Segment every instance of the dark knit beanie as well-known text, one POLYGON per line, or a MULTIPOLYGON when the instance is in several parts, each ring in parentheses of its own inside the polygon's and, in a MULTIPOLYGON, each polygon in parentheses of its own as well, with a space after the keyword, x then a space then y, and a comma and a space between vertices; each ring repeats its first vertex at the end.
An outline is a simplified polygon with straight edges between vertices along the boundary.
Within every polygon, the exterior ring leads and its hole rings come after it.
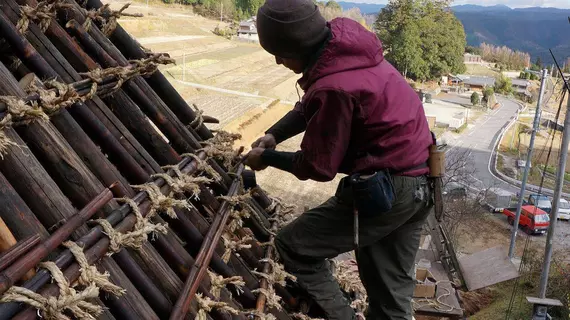
POLYGON ((319 48, 328 35, 329 32, 326 21, 320 13, 316 4, 311 0, 267 0, 263 6, 258 10, 257 17, 257 28, 260 44, 266 51, 276 56, 283 58, 294 58, 301 59, 306 58, 319 48))

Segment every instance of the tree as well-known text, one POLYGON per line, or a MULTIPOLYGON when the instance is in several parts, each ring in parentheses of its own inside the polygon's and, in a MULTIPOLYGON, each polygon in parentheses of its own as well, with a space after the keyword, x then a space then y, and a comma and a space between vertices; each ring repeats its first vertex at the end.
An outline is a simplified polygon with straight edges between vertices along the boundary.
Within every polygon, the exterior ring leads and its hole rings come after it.
POLYGON ((338 10, 342 11, 342 8, 339 3, 333 0, 329 0, 328 2, 327 0, 325 7, 330 8, 334 10, 338 10))
POLYGON ((482 103, 489 108, 493 106, 495 102, 494 89, 491 87, 487 87, 483 89, 483 94, 482 103))
POLYGON ((504 75, 502 76, 496 80, 495 85, 495 89, 494 87, 495 92, 506 95, 511 94, 513 90, 512 85, 512 80, 504 75))
POLYGON ((465 71, 465 66, 463 62, 463 56, 466 44, 464 29, 458 19, 454 16, 449 7, 450 3, 448 0, 391 0, 388 4, 379 14, 374 26, 378 36, 383 43, 387 60, 391 62, 403 75, 420 81, 435 79, 447 73, 461 73, 465 71))
POLYGON ((542 69, 543 66, 542 61, 539 55, 536 60, 535 65, 540 69, 542 69))
POLYGON ((473 92, 473 94, 471 96, 471 103, 475 106, 479 104, 480 102, 480 97, 478 93, 477 92, 473 92))

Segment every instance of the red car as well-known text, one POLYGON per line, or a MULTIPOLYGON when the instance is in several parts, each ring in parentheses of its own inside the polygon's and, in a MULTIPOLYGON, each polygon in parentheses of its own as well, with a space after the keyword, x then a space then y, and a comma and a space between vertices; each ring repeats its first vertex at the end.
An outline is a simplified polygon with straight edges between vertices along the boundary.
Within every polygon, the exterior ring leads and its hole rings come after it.
MULTIPOLYGON (((550 221, 548 213, 534 206, 530 205, 526 205, 522 207, 519 225, 526 233, 531 234, 545 234, 549 226, 549 221, 550 221)), ((516 209, 509 208, 511 209, 505 209, 503 212, 507 217, 509 224, 513 225, 516 211, 516 209)))

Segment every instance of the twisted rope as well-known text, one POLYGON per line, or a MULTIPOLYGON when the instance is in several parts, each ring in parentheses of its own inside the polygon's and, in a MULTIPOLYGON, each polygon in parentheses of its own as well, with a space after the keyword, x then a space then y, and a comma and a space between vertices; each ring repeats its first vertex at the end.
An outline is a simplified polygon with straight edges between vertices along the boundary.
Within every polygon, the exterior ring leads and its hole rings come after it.
POLYGON ((204 146, 204 147, 198 151, 204 151, 208 157, 209 157, 221 160, 226 168, 231 168, 233 164, 239 156, 239 151, 234 150, 233 146, 235 141, 241 138, 241 134, 235 134, 224 131, 218 131, 214 137, 199 143, 204 146))
POLYGON ((215 181, 220 181, 223 179, 222 178, 219 173, 214 170, 207 162, 207 161, 201 159, 196 155, 192 153, 185 153, 180 156, 186 157, 190 157, 196 162, 197 170, 198 171, 204 172, 208 174, 215 181))
POLYGON ((222 237, 225 247, 225 251, 222 256, 222 260, 226 263, 229 261, 232 253, 244 249, 249 249, 253 246, 247 243, 254 239, 250 236, 246 236, 238 240, 234 240, 230 239, 230 235, 226 233, 222 237))
POLYGON ((162 173, 152 175, 151 178, 160 178, 164 179, 166 183, 170 186, 171 190, 168 196, 181 195, 186 193, 190 193, 193 198, 198 200, 198 197, 200 193, 200 184, 208 184, 212 182, 212 180, 206 177, 196 177, 186 174, 182 174, 179 170, 177 164, 172 166, 166 166, 162 169, 167 169, 174 168, 178 169, 176 173, 178 177, 171 177, 170 175, 162 173))
POLYGON ((19 302, 27 304, 39 310, 44 318, 48 320, 72 320, 64 313, 69 312, 76 318, 82 320, 95 320, 102 312, 102 307, 86 301, 86 299, 93 299, 99 297, 99 290, 94 283, 89 284, 85 289, 79 292, 72 288, 60 269, 53 262, 49 261, 40 264, 40 267, 48 270, 51 274, 53 279, 59 287, 59 297, 50 296, 45 297, 28 289, 21 287, 13 286, 4 294, 0 300, 1 303, 15 302, 19 302))
POLYGON ((211 284, 210 292, 214 297, 219 299, 221 294, 221 289, 226 287, 229 284, 233 284, 240 293, 243 290, 240 288, 246 285, 241 276, 236 276, 225 278, 222 276, 214 273, 209 270, 207 270, 210 278, 211 284))
POLYGON ((203 123, 204 121, 203 115, 204 111, 199 109, 196 105, 197 104, 192 104, 192 105, 195 110, 196 117, 195 118, 189 125, 190 128, 195 129, 199 128, 203 123))
POLYGON ((137 13, 133 14, 124 12, 130 5, 130 3, 126 3, 120 10, 116 11, 109 9, 110 5, 106 4, 96 10, 89 10, 83 9, 83 12, 86 17, 83 27, 88 31, 92 25, 93 21, 97 21, 101 23, 102 29, 101 31, 108 37, 112 34, 118 25, 117 19, 123 16, 137 17, 141 17, 144 15, 137 13))
POLYGON ((257 310, 247 310, 249 311, 244 311, 244 313, 247 317, 248 315, 248 319, 251 319, 250 316, 254 316, 256 318, 260 320, 276 320, 276 318, 275 316, 271 314, 267 314, 257 310))
POLYGON ((39 105, 48 116, 51 116, 63 108, 66 108, 78 102, 84 102, 92 98, 97 93, 97 84, 93 83, 91 87, 90 92, 82 96, 78 94, 74 87, 72 85, 59 82, 55 80, 49 80, 43 84, 48 88, 56 90, 46 90, 39 87, 33 82, 27 89, 28 93, 37 93, 39 96, 39 105))
POLYGON ((252 271, 252 273, 263 278, 265 278, 270 285, 279 284, 285 287, 286 283, 286 280, 289 279, 294 282, 296 282, 297 278, 284 270, 284 266, 282 264, 278 263, 271 259, 261 259, 260 262, 269 264, 271 268, 271 273, 265 273, 256 271, 252 271))
POLYGON ((17 23, 16 27, 18 31, 22 34, 26 32, 29 26, 30 21, 37 23, 40 28, 42 32, 46 33, 45 32, 51 23, 52 19, 55 19, 56 17, 57 10, 64 8, 71 8, 73 5, 64 3, 65 2, 61 0, 49 1, 39 1, 36 7, 27 6, 29 5, 20 6, 20 19, 17 23))
POLYGON ((136 218, 136 222, 132 231, 131 232, 123 233, 116 231, 108 221, 104 219, 95 220, 102 228, 105 235, 109 238, 110 242, 109 249, 107 255, 110 256, 119 251, 124 247, 129 247, 137 250, 141 249, 144 242, 148 240, 148 235, 158 233, 167 234, 167 227, 163 224, 154 224, 149 220, 151 217, 150 211, 147 217, 143 217, 137 205, 132 199, 126 198, 116 200, 126 202, 130 207, 136 218))
POLYGON ((226 303, 224 302, 211 300, 209 297, 204 297, 201 293, 195 294, 195 300, 197 301, 199 308, 198 314, 196 315, 195 320, 207 320, 207 313, 215 309, 228 313, 236 315, 240 314, 240 312, 226 303))
MULTIPOLYGON (((113 77, 117 79, 117 83, 110 91, 115 91, 121 88, 122 85, 127 81, 136 76, 149 76, 158 70, 158 65, 163 64, 163 65, 175 63, 175 60, 171 58, 166 54, 159 53, 150 55, 149 57, 138 60, 129 60, 130 65, 125 67, 121 66, 117 67, 112 67, 103 69, 99 68, 84 73, 80 73, 81 77, 90 79, 94 82, 99 84, 103 82, 105 78, 113 77)), ((72 22, 68 22, 69 25, 72 22)))
POLYGON ((79 264, 81 273, 78 279, 79 284, 86 286, 93 284, 104 291, 112 294, 116 296, 121 296, 127 291, 109 281, 109 272, 100 273, 95 266, 89 264, 82 248, 76 243, 71 241, 63 242, 63 246, 69 249, 79 264))
POLYGON ((259 293, 265 295, 266 299, 266 305, 268 305, 278 310, 282 310, 283 308, 280 303, 281 299, 281 297, 277 295, 272 285, 269 285, 267 289, 259 288, 251 291, 254 293, 259 293))
POLYGON ((144 191, 148 195, 151 205, 149 216, 153 216, 157 212, 161 212, 166 214, 173 219, 178 219, 174 208, 190 209, 191 207, 188 201, 175 199, 171 197, 163 195, 159 187, 152 183, 146 183, 142 185, 132 185, 131 187, 136 190, 144 191))
POLYGON ((342 289, 348 293, 354 293, 357 298, 351 303, 351 307, 355 309, 359 313, 364 313, 368 304, 368 300, 367 293, 360 279, 358 271, 354 269, 354 261, 349 260, 341 261, 330 260, 334 265, 334 271, 333 275, 342 289))

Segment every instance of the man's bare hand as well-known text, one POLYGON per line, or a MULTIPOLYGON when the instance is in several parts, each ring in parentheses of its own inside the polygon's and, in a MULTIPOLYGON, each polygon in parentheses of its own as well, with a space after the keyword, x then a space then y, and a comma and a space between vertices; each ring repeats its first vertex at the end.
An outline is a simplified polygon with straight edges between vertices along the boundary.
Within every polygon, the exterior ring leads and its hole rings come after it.
POLYGON ((252 149, 254 148, 271 149, 275 149, 277 144, 275 138, 272 134, 266 134, 265 136, 261 137, 258 139, 251 145, 252 149))
POLYGON ((244 162, 244 164, 248 166, 252 169, 258 171, 266 169, 268 166, 264 164, 261 158, 262 153, 266 149, 258 147, 257 148, 253 148, 246 156, 246 158, 244 162))

